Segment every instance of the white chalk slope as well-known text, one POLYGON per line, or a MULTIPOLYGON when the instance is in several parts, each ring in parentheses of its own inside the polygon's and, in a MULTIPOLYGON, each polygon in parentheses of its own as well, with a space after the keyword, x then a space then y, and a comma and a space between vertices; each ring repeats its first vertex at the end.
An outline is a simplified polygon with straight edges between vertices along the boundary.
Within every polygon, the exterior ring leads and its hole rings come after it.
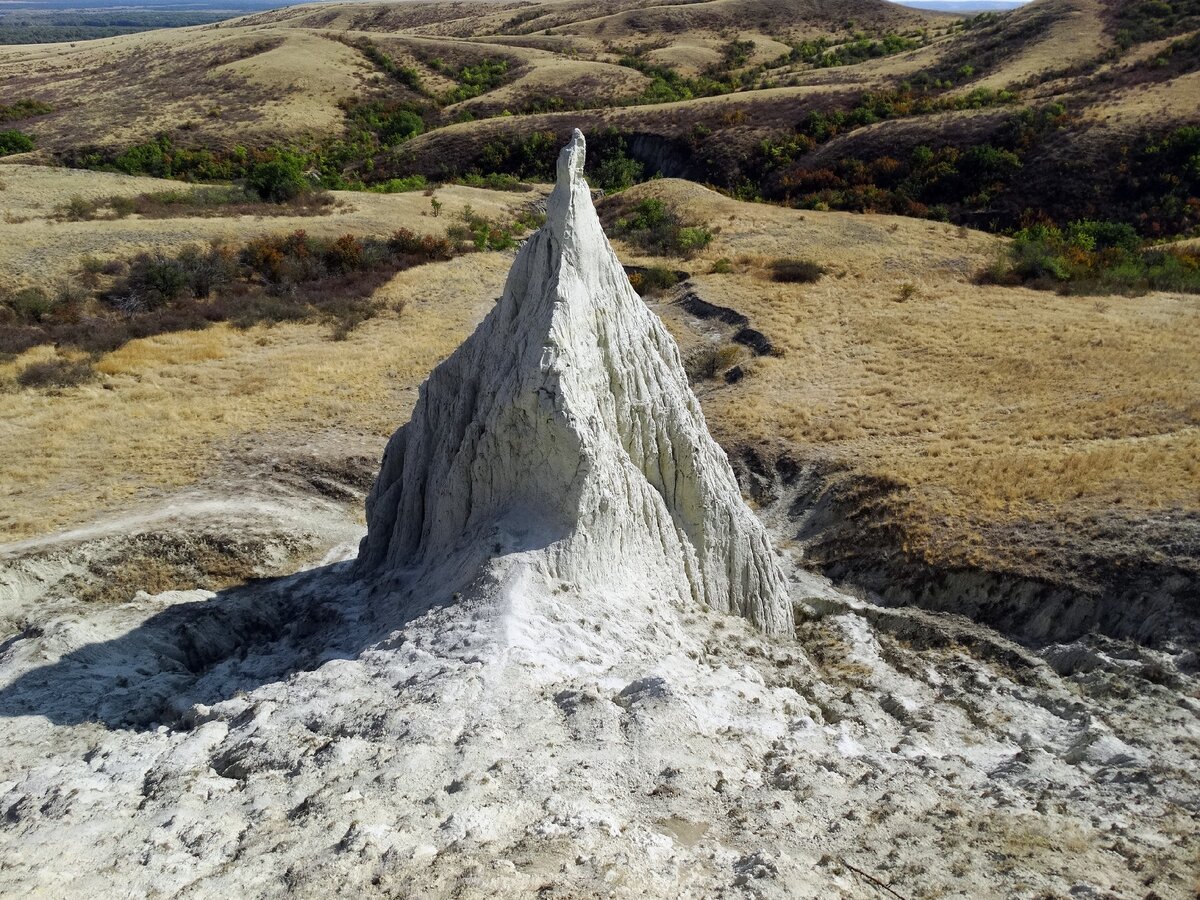
POLYGON ((499 303, 477 330, 425 383, 411 421, 392 438, 367 508, 368 532, 359 556, 366 570, 395 572, 420 599, 453 594, 487 568, 486 581, 513 578, 511 556, 522 553, 521 570, 611 596, 634 593, 657 606, 704 607, 745 616, 770 635, 792 631, 791 609, 777 560, 762 525, 746 507, 725 454, 709 434, 698 402, 690 390, 675 342, 635 292, 602 229, 583 174, 585 145, 579 130, 558 159, 558 182, 548 202, 548 222, 520 250, 499 303))

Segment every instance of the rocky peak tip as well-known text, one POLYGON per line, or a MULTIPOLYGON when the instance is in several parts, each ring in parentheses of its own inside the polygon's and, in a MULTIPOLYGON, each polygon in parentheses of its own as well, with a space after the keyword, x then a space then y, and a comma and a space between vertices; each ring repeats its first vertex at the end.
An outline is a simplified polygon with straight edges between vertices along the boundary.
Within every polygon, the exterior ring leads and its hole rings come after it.
POLYGON ((572 137, 560 152, 557 163, 557 184, 573 185, 576 180, 583 180, 586 151, 586 141, 582 132, 577 128, 573 130, 572 137))
MULTIPOLYGON (((590 190, 584 175, 586 152, 586 141, 582 132, 575 128, 571 138, 560 152, 557 162, 557 182, 547 202, 547 217, 550 230, 561 242, 565 241, 568 233, 578 231, 576 227, 569 228, 567 223, 584 221, 590 218, 595 219, 595 211, 592 205, 590 190)), ((597 243, 604 240, 602 233, 591 237, 597 243)), ((598 231, 600 226, 597 218, 594 228, 598 231)))

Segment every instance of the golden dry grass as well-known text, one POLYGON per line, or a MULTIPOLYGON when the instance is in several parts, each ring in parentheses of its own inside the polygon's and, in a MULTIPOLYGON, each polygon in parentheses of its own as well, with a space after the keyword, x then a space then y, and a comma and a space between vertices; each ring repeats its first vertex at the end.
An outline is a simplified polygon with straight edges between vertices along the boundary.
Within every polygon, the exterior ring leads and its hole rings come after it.
MULTIPOLYGON (((909 525, 918 538, 925 522, 951 519, 962 524, 1046 517, 1066 506, 1192 509, 1200 497, 1200 310, 1193 297, 1160 293, 1139 297, 1083 297, 973 284, 972 278, 1000 248, 1004 240, 951 226, 896 217, 804 212, 740 203, 686 182, 662 181, 632 189, 629 199, 656 194, 683 212, 685 220, 721 228, 704 256, 684 266, 705 273, 717 257, 734 259, 734 274, 694 276, 701 297, 742 312, 783 351, 781 358, 760 357, 748 365, 749 376, 735 385, 706 388, 702 398, 710 424, 726 441, 784 444, 911 487, 916 502, 909 525), (779 257, 806 257, 832 269, 815 285, 778 284, 769 279, 768 263, 779 257)), ((686 328, 686 318, 673 317, 677 329, 686 328)))
POLYGON ((419 192, 389 195, 357 192, 333 192, 338 202, 327 216, 249 216, 144 220, 134 216, 123 219, 74 222, 57 220, 54 209, 75 195, 90 199, 112 196, 133 196, 148 192, 187 189, 177 182, 79 170, 0 163, 0 202, 7 215, 0 222, 0 280, 46 282, 78 270, 85 255, 106 258, 157 249, 167 249, 217 238, 240 242, 257 235, 302 229, 315 236, 334 237, 345 233, 387 235, 402 226, 419 233, 439 234, 469 206, 493 220, 509 218, 514 210, 536 199, 547 188, 541 187, 527 193, 501 192, 458 186, 441 187, 434 193, 443 206, 439 219, 431 216, 430 198, 419 192))
MULTIPOLYGON (((381 442, 410 414, 417 386, 430 369, 466 336, 499 291, 510 260, 502 254, 475 254, 449 262, 405 271, 380 290, 381 300, 406 299, 405 312, 369 321, 344 341, 330 342, 326 325, 279 325, 239 331, 223 325, 200 332, 168 334, 133 342, 99 360, 102 381, 54 393, 26 390, 0 394, 0 532, 7 541, 84 522, 117 505, 196 482, 217 473, 223 447, 236 438, 249 439, 264 447, 279 439, 298 444, 320 433, 337 432, 369 433, 381 442)), ((40 347, 20 360, 0 366, 0 379, 6 379, 19 364, 54 352, 40 347)))

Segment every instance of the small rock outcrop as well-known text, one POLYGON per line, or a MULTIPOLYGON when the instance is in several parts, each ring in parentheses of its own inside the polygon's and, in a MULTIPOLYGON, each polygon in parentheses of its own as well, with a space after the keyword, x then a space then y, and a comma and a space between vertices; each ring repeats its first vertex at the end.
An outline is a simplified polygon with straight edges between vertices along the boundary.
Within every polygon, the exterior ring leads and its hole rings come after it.
POLYGON ((433 372, 422 387, 411 421, 392 436, 367 505, 368 533, 359 549, 361 571, 411 580, 436 569, 446 590, 462 589, 495 557, 533 552, 547 577, 585 585, 591 590, 656 597, 681 606, 703 606, 746 617, 768 634, 789 633, 793 620, 784 579, 764 528, 744 503, 726 455, 709 434, 700 406, 690 389, 676 344, 631 286, 601 227, 584 176, 584 136, 577 130, 558 158, 557 183, 549 199, 546 223, 519 251, 500 300, 473 335, 433 372))

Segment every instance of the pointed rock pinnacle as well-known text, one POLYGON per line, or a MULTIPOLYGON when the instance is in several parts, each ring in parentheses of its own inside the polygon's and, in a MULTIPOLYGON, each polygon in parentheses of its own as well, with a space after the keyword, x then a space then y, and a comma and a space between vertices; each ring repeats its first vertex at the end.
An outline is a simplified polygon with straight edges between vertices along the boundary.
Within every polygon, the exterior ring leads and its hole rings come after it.
POLYGON ((770 634, 789 634, 793 620, 786 585, 764 528, 745 504, 725 454, 709 434, 701 409, 689 386, 676 344, 631 286, 601 227, 584 174, 585 139, 578 129, 560 155, 546 223, 518 252, 501 298, 482 324, 424 383, 411 420, 391 438, 367 506, 368 533, 361 544, 360 565, 365 573, 387 573, 422 590, 463 590, 498 560, 518 556, 548 577, 576 584, 586 595, 644 597, 679 606, 705 606, 746 617, 770 634))

